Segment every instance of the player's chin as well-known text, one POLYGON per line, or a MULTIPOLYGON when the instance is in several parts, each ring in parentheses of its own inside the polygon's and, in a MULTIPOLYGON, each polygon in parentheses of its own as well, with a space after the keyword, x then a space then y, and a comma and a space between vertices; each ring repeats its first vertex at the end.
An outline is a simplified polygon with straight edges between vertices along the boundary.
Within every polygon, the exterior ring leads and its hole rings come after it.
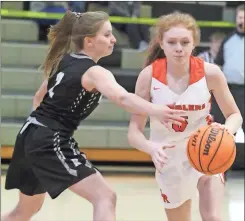
POLYGON ((113 47, 109 47, 108 50, 107 49, 104 56, 108 56, 112 54, 113 50, 113 47))
POLYGON ((185 61, 184 57, 173 57, 173 61, 177 64, 183 64, 185 61))
POLYGON ((188 57, 186 56, 181 56, 183 57, 175 58, 176 63, 181 64, 186 64, 184 63, 188 62, 188 57))

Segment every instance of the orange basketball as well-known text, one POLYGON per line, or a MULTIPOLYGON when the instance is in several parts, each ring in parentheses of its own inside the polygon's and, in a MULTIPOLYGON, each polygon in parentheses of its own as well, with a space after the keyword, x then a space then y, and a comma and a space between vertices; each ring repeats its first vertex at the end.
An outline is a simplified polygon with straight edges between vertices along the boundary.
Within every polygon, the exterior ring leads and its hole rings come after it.
POLYGON ((235 142, 233 137, 226 129, 220 128, 217 126, 208 125, 210 126, 205 126, 201 128, 191 136, 188 142, 187 149, 187 155, 190 163, 194 168, 200 172, 208 175, 212 175, 220 173, 223 173, 229 169, 232 165, 235 159, 236 153, 236 147, 235 142))

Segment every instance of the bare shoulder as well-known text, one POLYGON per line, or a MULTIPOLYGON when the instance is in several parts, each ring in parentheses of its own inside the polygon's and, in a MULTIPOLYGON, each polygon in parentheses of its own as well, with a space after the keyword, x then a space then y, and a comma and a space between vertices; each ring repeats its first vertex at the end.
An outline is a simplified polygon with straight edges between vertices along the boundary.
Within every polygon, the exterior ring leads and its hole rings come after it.
POLYGON ((135 93, 140 96, 148 100, 149 100, 150 94, 150 90, 152 75, 152 65, 148 65, 150 66, 145 67, 140 73, 137 80, 135 89, 135 93))
POLYGON ((137 80, 136 87, 143 86, 145 86, 151 83, 152 73, 152 65, 148 65, 150 66, 145 67, 140 73, 137 80))
POLYGON ((92 76, 96 75, 97 76, 99 74, 103 75, 107 74, 111 74, 112 73, 108 70, 99 65, 97 65, 90 67, 85 73, 86 75, 90 75, 92 76))
POLYGON ((91 91, 98 88, 95 86, 101 82, 106 82, 109 80, 113 80, 115 79, 112 73, 108 70, 98 65, 90 67, 82 76, 81 81, 82 86, 86 89, 86 90, 91 91))
POLYGON ((218 65, 206 62, 204 62, 204 67, 207 79, 208 78, 216 78, 223 74, 219 66, 218 65))
POLYGON ((146 67, 140 72, 139 77, 144 78, 151 78, 152 76, 152 65, 149 65, 146 67))
POLYGON ((209 89, 213 89, 221 84, 227 83, 224 75, 222 71, 218 65, 209 63, 208 62, 204 62, 204 68, 206 76, 206 78, 209 89))

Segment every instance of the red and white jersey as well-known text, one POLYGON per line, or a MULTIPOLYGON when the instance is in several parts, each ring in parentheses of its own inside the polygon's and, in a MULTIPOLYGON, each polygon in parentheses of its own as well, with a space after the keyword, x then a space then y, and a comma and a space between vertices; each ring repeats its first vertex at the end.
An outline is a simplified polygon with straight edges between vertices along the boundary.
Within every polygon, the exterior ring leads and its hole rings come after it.
POLYGON ((200 127, 206 125, 210 122, 210 107, 211 95, 207 86, 204 69, 204 63, 202 59, 195 57, 191 56, 190 61, 190 76, 189 85, 187 89, 181 94, 177 94, 171 90, 168 86, 167 81, 167 62, 166 58, 158 59, 152 63, 152 72, 151 95, 151 99, 152 103, 169 105, 172 108, 186 111, 186 115, 182 117, 186 118, 186 122, 182 123, 182 127, 175 124, 171 124, 171 132, 162 124, 160 120, 154 117, 150 117, 150 140, 157 142, 166 143, 174 143, 182 140, 187 138, 200 127))

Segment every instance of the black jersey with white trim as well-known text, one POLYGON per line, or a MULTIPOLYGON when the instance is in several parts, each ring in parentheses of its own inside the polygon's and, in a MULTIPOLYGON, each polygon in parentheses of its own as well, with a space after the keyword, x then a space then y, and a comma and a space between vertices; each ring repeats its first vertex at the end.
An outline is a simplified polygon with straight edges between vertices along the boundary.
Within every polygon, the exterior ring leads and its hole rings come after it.
POLYGON ((98 105, 102 95, 99 91, 90 92, 83 88, 81 84, 81 78, 84 73, 91 67, 97 65, 91 58, 83 54, 66 54, 60 63, 56 72, 49 78, 48 83, 48 90, 44 97, 44 98, 40 105, 36 110, 31 113, 31 116, 36 118, 40 122, 52 129, 56 130, 60 130, 73 133, 77 128, 81 122, 83 120, 89 116, 98 105))

